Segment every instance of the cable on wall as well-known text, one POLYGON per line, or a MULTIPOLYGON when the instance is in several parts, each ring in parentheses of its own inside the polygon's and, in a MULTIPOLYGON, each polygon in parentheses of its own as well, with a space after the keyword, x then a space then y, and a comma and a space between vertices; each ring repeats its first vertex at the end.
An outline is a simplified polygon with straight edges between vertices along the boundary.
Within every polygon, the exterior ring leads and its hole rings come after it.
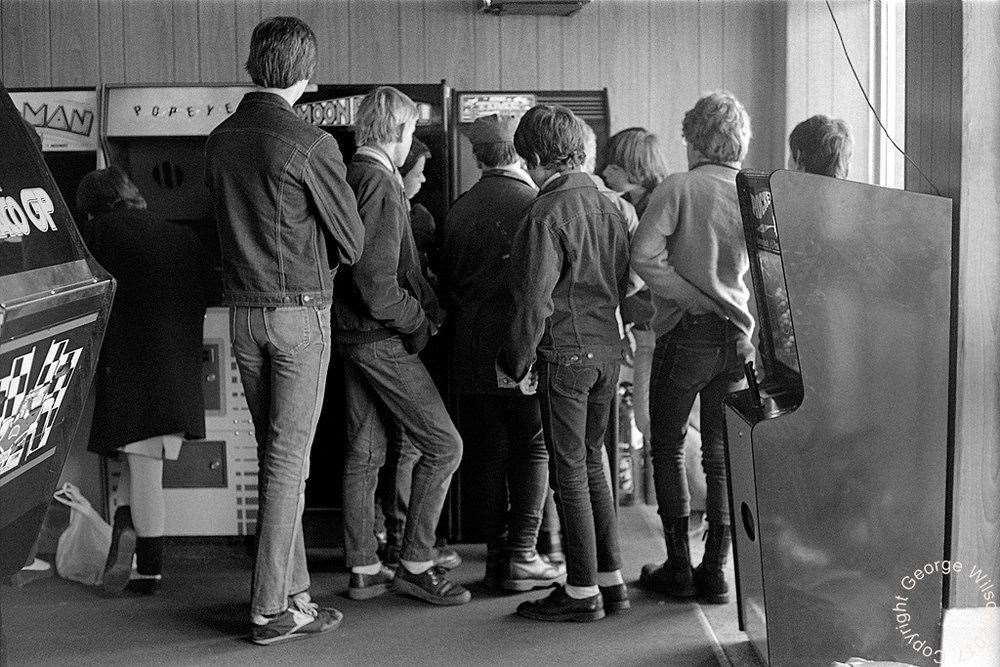
POLYGON ((941 197, 941 192, 934 183, 914 160, 896 143, 883 123, 878 113, 874 107, 867 93, 850 56, 838 22, 829 0, 824 1, 831 17, 848 64, 863 96, 874 117, 885 136, 892 145, 932 188, 937 195, 941 197))

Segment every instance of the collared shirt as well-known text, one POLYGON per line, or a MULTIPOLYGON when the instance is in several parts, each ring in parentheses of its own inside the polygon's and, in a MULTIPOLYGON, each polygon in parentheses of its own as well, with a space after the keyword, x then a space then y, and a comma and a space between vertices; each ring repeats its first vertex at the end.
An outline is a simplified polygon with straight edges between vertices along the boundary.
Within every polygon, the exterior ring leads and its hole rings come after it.
POLYGON ((369 156, 377 161, 389 171, 393 173, 402 187, 403 184, 403 178, 401 173, 389 155, 383 150, 375 146, 369 146, 365 145, 357 148, 355 153, 369 156))

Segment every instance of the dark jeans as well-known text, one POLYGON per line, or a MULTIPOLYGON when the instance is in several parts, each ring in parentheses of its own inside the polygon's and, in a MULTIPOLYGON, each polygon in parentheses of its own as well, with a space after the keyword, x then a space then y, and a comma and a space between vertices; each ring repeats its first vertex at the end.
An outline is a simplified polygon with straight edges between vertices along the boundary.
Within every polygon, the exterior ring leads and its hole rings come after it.
POLYGON ((685 472, 684 445, 689 415, 696 396, 701 395, 700 416, 703 467, 707 484, 706 515, 711 524, 728 525, 730 518, 725 463, 725 422, 723 400, 727 393, 744 386, 743 357, 750 349, 747 339, 732 323, 713 314, 686 315, 674 329, 658 338, 653 360, 650 390, 651 445, 658 510, 664 522, 690 515, 690 496, 685 472))
POLYGON ((310 453, 324 394, 331 347, 330 308, 303 307, 281 308, 236 307, 230 309, 230 325, 233 349, 258 442, 258 489, 259 497, 258 540, 252 587, 251 614, 258 615, 279 613, 287 607, 287 596, 307 590, 310 586, 301 520, 304 507, 304 491, 309 471, 310 453))
POLYGON ((411 561, 432 561, 435 531, 452 476, 462 459, 462 441, 447 412, 435 385, 419 357, 406 351, 397 336, 376 342, 339 346, 344 362, 347 439, 344 474, 344 518, 346 562, 349 567, 378 563, 376 552, 374 497, 380 468, 385 464, 388 439, 394 428, 402 429, 421 455, 415 464, 400 558, 411 561))
POLYGON ((517 393, 505 395, 467 394, 459 396, 459 423, 465 446, 463 485, 466 489, 463 500, 473 507, 482 509, 483 529, 490 549, 504 548, 509 552, 527 552, 535 549, 548 487, 548 454, 545 446, 538 398, 517 393))
POLYGON ((401 429, 397 427, 391 432, 385 464, 379 476, 376 493, 376 531, 380 522, 384 525, 387 546, 398 550, 402 546, 412 484, 414 468, 421 455, 419 451, 401 429))
POLYGON ((617 521, 610 488, 604 473, 603 458, 605 435, 618 382, 620 361, 612 361, 587 365, 577 362, 559 363, 539 360, 539 392, 544 430, 550 457, 550 482, 554 491, 563 533, 563 544, 567 565, 567 583, 576 586, 592 586, 597 584, 597 573, 618 570, 621 566, 617 521))

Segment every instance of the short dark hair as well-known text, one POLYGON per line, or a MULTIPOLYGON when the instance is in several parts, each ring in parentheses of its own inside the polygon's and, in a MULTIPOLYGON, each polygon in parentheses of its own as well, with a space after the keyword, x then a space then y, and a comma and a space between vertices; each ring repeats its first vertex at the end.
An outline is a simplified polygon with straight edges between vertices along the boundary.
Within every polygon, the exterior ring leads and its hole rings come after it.
POLYGON ((815 115, 796 125, 789 136, 789 147, 793 158, 806 172, 840 178, 845 178, 848 174, 850 161, 853 151, 853 143, 847 123, 840 119, 833 119, 823 115, 815 115))
POLYGON ((525 161, 528 168, 543 167, 547 169, 576 168, 584 162, 585 156, 584 132, 580 121, 569 108, 559 105, 537 105, 527 111, 520 121, 514 136, 514 144, 518 153, 525 161))
POLYGON ((489 143, 472 144, 473 153, 477 160, 485 167, 489 169, 510 165, 518 161, 518 153, 513 143, 509 142, 493 142, 489 143))
POLYGON ((317 43, 316 36, 307 24, 295 17, 273 17, 261 21, 255 28, 252 34, 246 69, 254 83, 260 86, 270 88, 287 88, 299 81, 311 79, 315 71, 317 60, 317 43))
POLYGON ((76 206, 81 214, 95 216, 121 208, 145 209, 147 204, 141 193, 123 170, 115 165, 105 169, 95 170, 85 175, 78 186, 76 194, 76 206))
POLYGON ((429 147, 423 141, 416 137, 413 137, 410 149, 403 163, 399 168, 401 174, 405 176, 415 165, 418 160, 422 157, 429 159, 433 157, 429 147))

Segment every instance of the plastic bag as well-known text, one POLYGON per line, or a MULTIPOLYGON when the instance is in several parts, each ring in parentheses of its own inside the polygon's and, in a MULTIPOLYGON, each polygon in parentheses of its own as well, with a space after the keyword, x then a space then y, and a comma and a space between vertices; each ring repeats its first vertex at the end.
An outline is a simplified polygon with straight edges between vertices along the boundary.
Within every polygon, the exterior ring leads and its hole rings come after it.
POLYGON ((100 584, 111 544, 112 534, 112 527, 102 519, 76 486, 70 483, 65 483, 62 488, 54 493, 54 498, 71 509, 70 524, 58 539, 55 562, 58 574, 64 578, 90 585, 100 584))

